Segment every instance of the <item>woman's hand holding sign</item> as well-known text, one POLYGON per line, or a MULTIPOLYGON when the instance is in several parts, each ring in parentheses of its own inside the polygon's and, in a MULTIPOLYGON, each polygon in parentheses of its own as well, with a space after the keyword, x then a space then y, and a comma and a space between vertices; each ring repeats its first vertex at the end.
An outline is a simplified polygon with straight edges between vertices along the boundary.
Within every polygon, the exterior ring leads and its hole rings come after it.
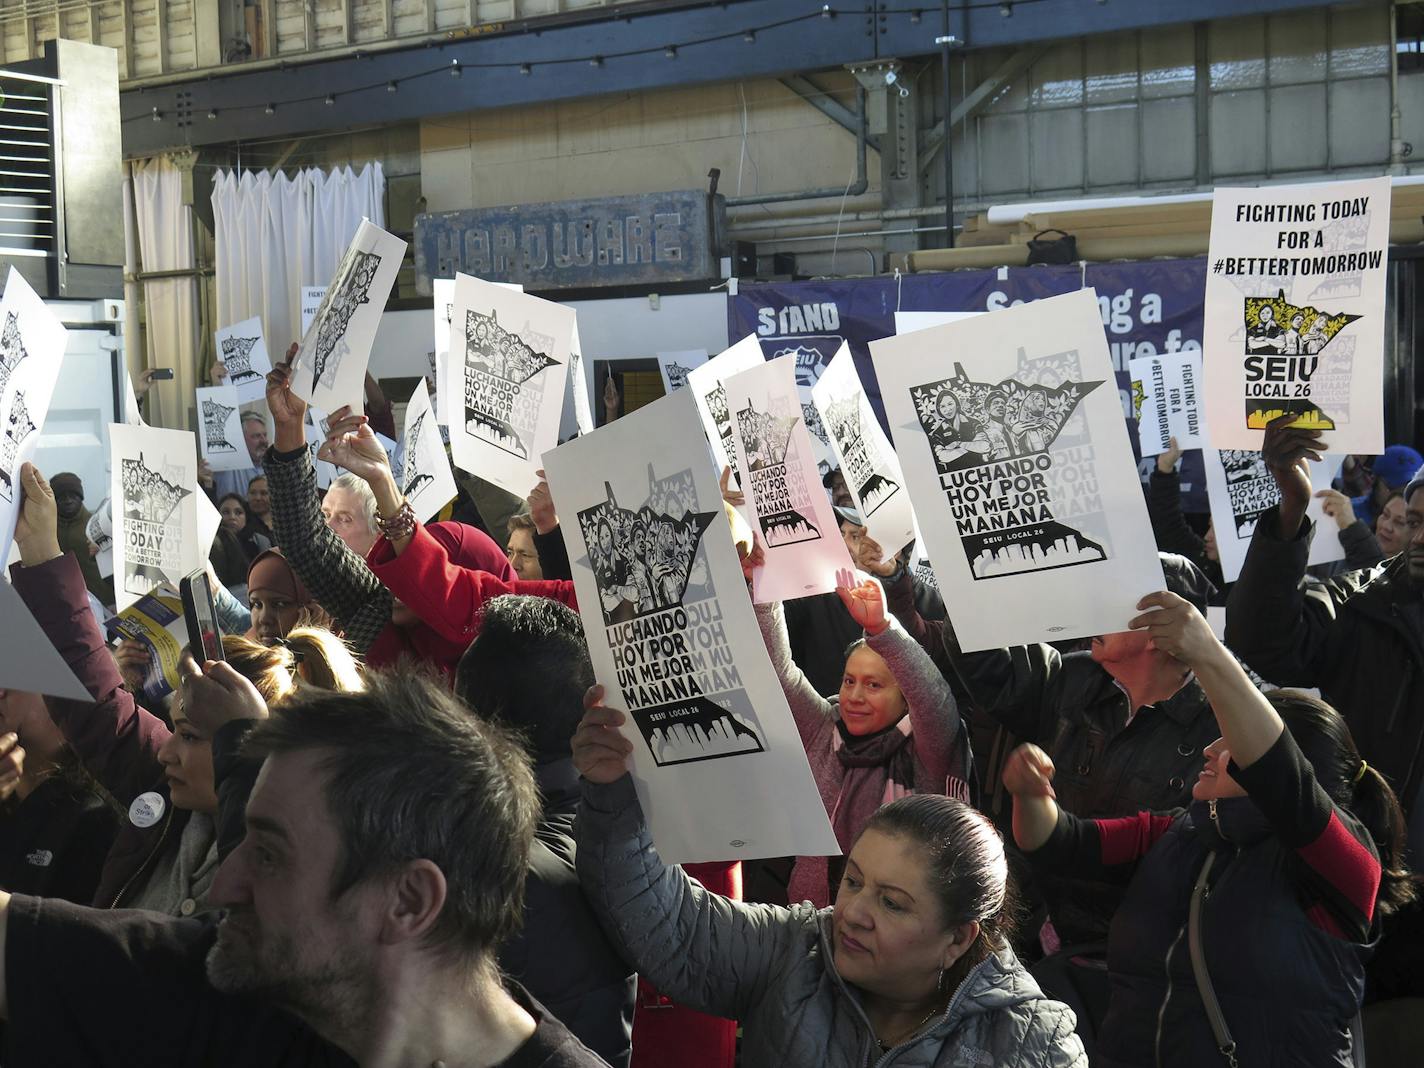
POLYGON ((878 582, 871 578, 858 581, 855 573, 845 568, 837 571, 837 593, 854 620, 861 626, 866 633, 873 636, 883 633, 889 627, 883 590, 878 582))

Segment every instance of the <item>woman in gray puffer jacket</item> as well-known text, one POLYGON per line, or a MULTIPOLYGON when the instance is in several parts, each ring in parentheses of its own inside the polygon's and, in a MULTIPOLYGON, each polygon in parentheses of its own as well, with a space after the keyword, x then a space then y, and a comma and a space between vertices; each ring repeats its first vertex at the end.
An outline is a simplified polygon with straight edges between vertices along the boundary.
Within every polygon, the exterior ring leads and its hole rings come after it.
POLYGON ((1011 950, 1012 896, 1003 842, 986 818, 959 800, 921 793, 892 802, 873 815, 850 852, 833 909, 747 905, 709 893, 677 868, 664 866, 654 849, 626 763, 633 746, 616 730, 626 717, 617 709, 591 707, 574 738, 574 760, 585 780, 578 829, 578 873, 586 895, 621 954, 651 983, 680 1004, 743 1022, 742 1068, 959 1068, 1087 1068, 1071 1010, 1045 997, 1011 950))

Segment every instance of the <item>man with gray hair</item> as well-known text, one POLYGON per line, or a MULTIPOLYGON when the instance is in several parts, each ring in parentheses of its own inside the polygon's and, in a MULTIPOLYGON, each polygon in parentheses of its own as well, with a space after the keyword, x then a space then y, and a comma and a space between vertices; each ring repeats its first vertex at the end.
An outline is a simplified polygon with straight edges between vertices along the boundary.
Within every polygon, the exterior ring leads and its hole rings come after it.
POLYGON ((364 693, 303 690, 269 713, 257 690, 223 662, 185 680, 186 703, 204 706, 206 719, 264 719, 249 735, 244 752, 263 761, 246 807, 246 837, 224 860, 213 885, 212 902, 227 909, 222 922, 86 909, 56 901, 0 893, 0 1012, 7 1021, 7 1064, 342 1065, 476 1065, 486 1068, 588 1068, 605 1065, 517 984, 501 977, 495 958, 499 945, 520 924, 526 870, 541 805, 527 758, 514 735, 468 713, 442 685, 417 673, 371 674, 364 693))
POLYGON ((321 512, 326 524, 351 550, 364 559, 380 536, 377 521, 377 506, 374 494, 366 480, 347 471, 334 479, 322 499, 321 512))
POLYGON ((241 420, 244 439, 253 466, 236 470, 215 472, 213 476, 213 496, 216 501, 229 494, 236 494, 245 500, 250 482, 254 479, 264 475, 262 459, 268 447, 269 437, 266 418, 259 412, 250 410, 242 413, 241 420))

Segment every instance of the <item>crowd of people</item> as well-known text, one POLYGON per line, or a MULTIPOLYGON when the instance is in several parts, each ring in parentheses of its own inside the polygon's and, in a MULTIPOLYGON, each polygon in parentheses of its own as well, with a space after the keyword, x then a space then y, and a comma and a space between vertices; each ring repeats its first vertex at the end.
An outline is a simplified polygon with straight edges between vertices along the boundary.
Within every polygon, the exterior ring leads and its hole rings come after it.
MULTIPOLYGON (((153 651, 139 641, 108 642, 90 605, 113 594, 96 567, 80 480, 23 465, 13 586, 90 700, 0 691, 0 1001, 5 1064, 586 1066, 1065 1066, 1344 1065, 1410 1063, 1424 1030, 1390 1005, 1424 995, 1424 911, 1410 859, 1424 857, 1424 458, 1407 445, 1347 462, 1335 489, 1316 494, 1305 465, 1325 451, 1320 433, 1271 423, 1262 448, 1281 501, 1259 517, 1239 579, 1227 586, 1208 518, 1184 512, 1176 446, 1159 457, 1146 490, 1164 576, 1127 630, 1076 642, 965 652, 937 588, 899 552, 875 543, 835 473, 825 480, 856 570, 839 573, 836 593, 756 607, 756 618, 842 854, 669 867, 660 859, 630 774, 634 735, 595 681, 556 507, 545 481, 511 504, 466 481, 440 521, 415 519, 376 432, 392 415, 372 380, 363 411, 335 410, 316 459, 307 444, 306 406, 290 388, 290 354, 268 377, 266 408, 243 416, 251 468, 200 477, 223 521, 210 555, 225 660, 181 657, 181 686, 161 702, 143 696, 153 651), (1346 563, 1308 570, 1313 494, 1342 533, 1346 563), (343 470, 319 491, 317 458, 343 470), (1205 617, 1225 605, 1224 641, 1205 617)), ((723 473, 726 514, 747 576, 767 559, 723 473)), ((946 451, 1035 448, 1031 425, 936 443, 946 451)))

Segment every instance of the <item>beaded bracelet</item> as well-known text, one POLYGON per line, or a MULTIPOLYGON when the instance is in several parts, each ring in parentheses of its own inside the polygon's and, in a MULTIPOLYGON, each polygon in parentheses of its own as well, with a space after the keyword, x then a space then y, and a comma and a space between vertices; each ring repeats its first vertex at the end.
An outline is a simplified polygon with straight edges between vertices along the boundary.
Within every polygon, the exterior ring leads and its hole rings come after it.
POLYGON ((376 517, 378 529, 387 540, 392 542, 409 536, 413 533, 417 520, 408 500, 403 500, 400 506, 392 517, 388 518, 382 517, 378 510, 376 517))

